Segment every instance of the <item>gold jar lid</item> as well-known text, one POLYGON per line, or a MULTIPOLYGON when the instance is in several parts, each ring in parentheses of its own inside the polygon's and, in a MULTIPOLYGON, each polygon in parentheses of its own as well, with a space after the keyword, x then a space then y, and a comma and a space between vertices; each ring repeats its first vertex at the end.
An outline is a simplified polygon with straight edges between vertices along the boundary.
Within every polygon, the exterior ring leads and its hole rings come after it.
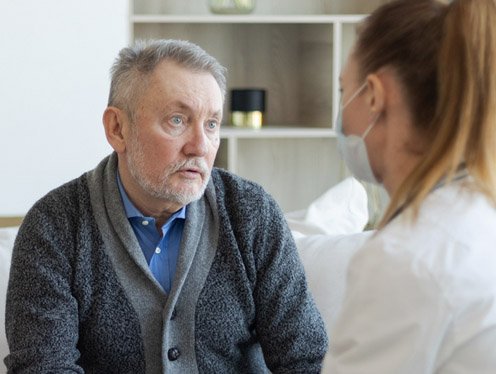
POLYGON ((258 129, 262 128, 263 118, 263 113, 260 111, 249 111, 251 112, 234 111, 231 115, 231 122, 233 126, 238 127, 258 129))

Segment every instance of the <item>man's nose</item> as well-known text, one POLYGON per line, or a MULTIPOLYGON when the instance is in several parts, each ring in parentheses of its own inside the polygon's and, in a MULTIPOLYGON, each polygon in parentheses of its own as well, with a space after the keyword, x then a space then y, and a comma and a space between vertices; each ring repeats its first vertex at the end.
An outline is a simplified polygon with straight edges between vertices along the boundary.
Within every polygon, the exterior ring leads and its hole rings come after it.
POLYGON ((187 138, 184 147, 184 151, 186 155, 191 156, 201 157, 206 155, 208 151, 208 144, 209 140, 206 133, 204 128, 203 123, 196 123, 188 129, 186 136, 187 138))

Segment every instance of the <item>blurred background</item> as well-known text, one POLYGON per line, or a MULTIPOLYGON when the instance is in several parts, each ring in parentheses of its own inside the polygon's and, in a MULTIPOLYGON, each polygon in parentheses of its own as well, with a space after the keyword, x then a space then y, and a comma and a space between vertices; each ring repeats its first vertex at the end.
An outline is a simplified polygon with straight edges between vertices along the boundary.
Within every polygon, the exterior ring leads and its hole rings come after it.
MULTIPOLYGON (((106 105, 109 86, 109 70, 119 50, 136 39, 163 38, 187 39, 199 44, 229 69, 226 103, 221 145, 215 164, 262 184, 276 199, 285 212, 302 209, 328 189, 349 175, 339 158, 333 126, 339 101, 337 76, 353 41, 357 22, 385 0, 189 0, 126 0, 86 1, 28 0, 0 1, 0 225, 17 224, 34 202, 50 190, 94 167, 111 150, 105 139, 101 118, 106 105), (230 91, 245 88, 263 89, 266 94, 262 128, 232 126, 230 118, 230 91)), ((371 222, 379 216, 385 201, 381 188, 368 186, 371 222)))

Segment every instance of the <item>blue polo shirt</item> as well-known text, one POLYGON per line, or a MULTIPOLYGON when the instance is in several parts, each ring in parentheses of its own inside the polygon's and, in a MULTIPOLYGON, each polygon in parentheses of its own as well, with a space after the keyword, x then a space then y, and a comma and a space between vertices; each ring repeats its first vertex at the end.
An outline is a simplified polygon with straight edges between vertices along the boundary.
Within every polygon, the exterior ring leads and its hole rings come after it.
POLYGON ((151 271, 166 293, 170 292, 174 278, 186 214, 186 205, 175 213, 165 222, 160 231, 156 228, 156 220, 152 217, 146 217, 138 210, 130 200, 122 185, 119 175, 117 173, 117 179, 119 190, 124 206, 126 214, 140 245, 147 262, 151 271))

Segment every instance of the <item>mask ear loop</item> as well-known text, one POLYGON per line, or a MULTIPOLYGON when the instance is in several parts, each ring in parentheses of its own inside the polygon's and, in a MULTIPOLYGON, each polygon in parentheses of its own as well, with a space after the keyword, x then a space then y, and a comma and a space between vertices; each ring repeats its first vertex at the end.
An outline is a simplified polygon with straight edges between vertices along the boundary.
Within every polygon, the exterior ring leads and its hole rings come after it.
POLYGON ((354 99, 360 94, 367 85, 367 82, 364 82, 357 90, 346 102, 341 108, 342 110, 346 108, 353 100, 354 99))
POLYGON ((368 134, 377 122, 380 116, 380 113, 378 113, 376 117, 370 124, 367 128, 362 136, 362 139, 365 139, 368 134))

